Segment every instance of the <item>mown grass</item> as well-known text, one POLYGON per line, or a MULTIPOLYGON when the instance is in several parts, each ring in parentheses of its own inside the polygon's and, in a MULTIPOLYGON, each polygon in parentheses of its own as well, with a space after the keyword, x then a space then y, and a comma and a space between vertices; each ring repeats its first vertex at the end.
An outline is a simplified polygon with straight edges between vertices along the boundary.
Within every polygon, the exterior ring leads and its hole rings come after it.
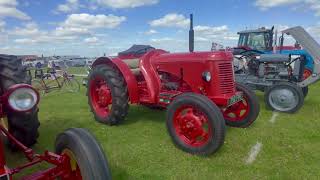
MULTIPOLYGON (((261 104, 261 111, 258 119, 251 127, 246 129, 228 128, 224 146, 215 154, 208 157, 193 156, 176 149, 167 133, 165 123, 165 111, 155 111, 139 106, 131 106, 127 120, 120 126, 111 127, 95 122, 88 106, 84 87, 79 94, 72 94, 59 92, 50 94, 41 99, 39 115, 41 123, 39 143, 34 148, 38 153, 47 149, 54 150, 53 145, 57 134, 71 127, 77 127, 88 128, 97 138, 106 153, 114 179, 182 179, 186 180, 191 179, 314 179, 320 179, 320 98, 319 94, 320 84, 313 85, 302 109, 297 114, 280 114, 274 124, 269 122, 273 112, 266 110, 263 101, 263 94, 258 93, 261 104), (253 163, 248 165, 245 161, 252 146, 258 142, 263 143, 262 149, 253 163)), ((22 154, 6 152, 9 165, 14 166, 22 162, 22 154)), ((70 71, 84 72, 74 69, 70 71)))

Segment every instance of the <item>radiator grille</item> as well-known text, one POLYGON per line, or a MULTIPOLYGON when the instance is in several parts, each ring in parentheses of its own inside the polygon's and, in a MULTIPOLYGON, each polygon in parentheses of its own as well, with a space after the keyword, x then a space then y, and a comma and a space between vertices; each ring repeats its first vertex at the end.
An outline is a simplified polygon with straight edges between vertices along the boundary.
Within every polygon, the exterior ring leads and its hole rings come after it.
POLYGON ((234 75, 233 70, 232 63, 228 62, 226 63, 221 63, 218 65, 219 69, 219 73, 220 87, 220 92, 221 94, 225 94, 234 93, 235 86, 234 79, 234 75))

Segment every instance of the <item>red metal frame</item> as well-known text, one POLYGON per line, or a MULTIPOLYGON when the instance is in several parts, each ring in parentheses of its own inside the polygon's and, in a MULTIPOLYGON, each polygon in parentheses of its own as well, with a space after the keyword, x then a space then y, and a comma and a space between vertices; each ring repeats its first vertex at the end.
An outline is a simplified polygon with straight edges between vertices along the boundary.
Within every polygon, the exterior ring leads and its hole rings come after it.
MULTIPOLYGON (((18 166, 14 168, 10 168, 6 166, 6 163, 4 149, 4 144, 1 137, 0 142, 0 177, 7 176, 11 180, 12 180, 14 175, 20 172, 25 169, 44 162, 51 164, 53 167, 43 171, 40 171, 22 178, 24 180, 53 180, 59 177, 64 180, 64 179, 68 179, 72 180, 75 179, 71 176, 73 175, 70 164, 70 158, 66 155, 58 155, 52 152, 46 151, 42 154, 37 154, 31 149, 25 146, 20 142, 12 135, 8 131, 4 126, 0 124, 0 135, 4 135, 10 143, 14 144, 17 148, 23 152, 28 162, 24 164, 18 166)), ((3 107, 11 108, 8 104, 8 98, 12 92, 19 88, 28 88, 32 89, 37 93, 38 99, 37 104, 39 101, 39 95, 37 91, 33 89, 30 85, 24 84, 17 84, 9 88, 0 98, 0 118, 6 117, 6 114, 3 107)), ((11 109, 15 111, 17 110, 11 109)))
POLYGON ((54 153, 46 151, 42 154, 36 154, 32 149, 28 148, 22 144, 13 136, 0 124, 0 132, 7 137, 9 141, 17 146, 25 155, 29 162, 14 168, 10 168, 6 167, 5 156, 3 150, 3 143, 1 139, 0 144, 1 142, 0 149, 0 177, 6 175, 12 179, 14 175, 29 167, 45 162, 50 164, 55 166, 44 171, 40 171, 22 178, 24 180, 53 180, 60 176, 63 179, 72 179, 71 175, 72 171, 70 165, 70 160, 68 156, 64 155, 58 155, 54 153))

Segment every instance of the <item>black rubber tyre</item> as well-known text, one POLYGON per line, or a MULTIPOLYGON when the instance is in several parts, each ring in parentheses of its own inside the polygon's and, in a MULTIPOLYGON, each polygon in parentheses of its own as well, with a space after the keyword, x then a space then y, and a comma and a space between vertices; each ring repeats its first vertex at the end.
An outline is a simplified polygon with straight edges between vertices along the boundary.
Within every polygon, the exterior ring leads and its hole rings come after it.
MULTIPOLYGON (((286 82, 281 82, 283 83, 276 84, 267 89, 265 93, 265 101, 267 108, 276 111, 288 113, 294 113, 296 112, 303 106, 304 102, 304 95, 301 87, 298 86, 292 83, 286 82), (272 98, 271 93, 275 91, 276 90, 282 90, 285 89, 289 92, 290 91, 294 96, 295 103, 289 103, 294 105, 291 106, 293 107, 280 107, 271 101, 272 98)), ((293 99, 291 98, 286 98, 289 99, 293 99)))
POLYGON ((226 123, 228 126, 245 128, 250 126, 257 118, 260 112, 260 106, 259 101, 255 93, 246 86, 238 83, 237 82, 236 87, 237 91, 241 91, 246 98, 248 102, 247 102, 250 108, 249 114, 241 121, 230 121, 226 119, 225 118, 226 123))
POLYGON ((309 88, 307 87, 303 87, 302 90, 304 97, 306 98, 308 94, 309 90, 309 88))
POLYGON ((122 75, 116 67, 111 66, 104 64, 103 65, 99 65, 97 66, 90 72, 89 77, 87 92, 88 98, 88 102, 96 120, 99 122, 104 123, 110 125, 116 125, 120 123, 124 120, 127 115, 129 107, 128 101, 129 102, 127 86, 124 79, 122 75), (93 107, 92 100, 90 95, 90 91, 91 83, 94 83, 94 79, 98 76, 104 79, 111 91, 112 101, 112 107, 110 113, 106 117, 102 117, 98 115, 95 111, 93 107))
POLYGON ((86 130, 78 128, 72 128, 58 135, 56 139, 55 146, 55 152, 58 154, 62 154, 66 150, 71 151, 76 161, 81 173, 82 178, 85 180, 111 180, 111 174, 107 160, 103 151, 100 145, 92 135, 86 130))
POLYGON ((193 154, 206 156, 211 154, 215 152, 223 145, 226 131, 226 126, 222 114, 220 110, 211 100, 204 96, 192 93, 186 93, 176 97, 172 103, 171 103, 167 109, 167 119, 166 123, 168 132, 171 137, 173 142, 177 147, 186 152, 193 154), (207 143, 202 146, 194 147, 187 144, 181 140, 177 134, 173 123, 175 114, 177 110, 181 107, 186 105, 190 105, 195 107, 204 114, 205 114, 208 119, 208 125, 213 131, 212 135, 209 139, 207 143))
MULTIPOLYGON (((8 109, 5 109, 6 113, 7 113, 8 123, 9 132, 23 144, 29 147, 33 145, 37 142, 37 138, 39 137, 38 129, 40 125, 38 118, 38 108, 36 107, 29 112, 20 113, 14 112, 8 109)), ((31 79, 25 69, 22 65, 21 59, 19 59, 15 56, 4 55, 0 55, 0 76, 1 90, 3 94, 6 90, 13 85, 22 83, 27 84, 31 84, 31 79)), ((17 150, 15 146, 9 143, 9 147, 13 150, 17 150)))

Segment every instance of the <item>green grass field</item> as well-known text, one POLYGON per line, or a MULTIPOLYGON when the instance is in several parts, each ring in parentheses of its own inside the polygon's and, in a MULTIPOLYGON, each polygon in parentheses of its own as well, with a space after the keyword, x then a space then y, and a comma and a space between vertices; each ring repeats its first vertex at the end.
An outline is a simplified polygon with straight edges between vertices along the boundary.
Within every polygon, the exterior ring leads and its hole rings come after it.
MULTIPOLYGON (((111 127, 95 122, 92 114, 89 110, 85 90, 82 86, 81 93, 73 94, 58 92, 50 94, 41 99, 39 115, 41 123, 39 143, 34 147, 36 151, 41 152, 46 149, 53 150, 54 141, 57 134, 71 127, 77 127, 88 128, 97 138, 103 147, 109 162, 114 179, 144 179, 148 180, 161 179, 251 179, 320 179, 320 107, 319 85, 313 85, 302 109, 297 114, 279 114, 275 123, 271 123, 272 112, 265 109, 262 94, 258 94, 261 103, 261 111, 259 117, 251 127, 246 129, 228 128, 224 146, 215 154, 208 157, 193 156, 183 152, 175 147, 167 133, 165 122, 165 111, 153 111, 140 106, 131 106, 127 120, 120 126, 111 127), (262 148, 255 161, 251 164, 245 164, 251 148, 258 142, 262 143, 262 148)), ((21 154, 7 152, 7 160, 11 167, 23 162, 21 154)), ((73 68, 73 72, 81 73, 81 71, 73 68)))

